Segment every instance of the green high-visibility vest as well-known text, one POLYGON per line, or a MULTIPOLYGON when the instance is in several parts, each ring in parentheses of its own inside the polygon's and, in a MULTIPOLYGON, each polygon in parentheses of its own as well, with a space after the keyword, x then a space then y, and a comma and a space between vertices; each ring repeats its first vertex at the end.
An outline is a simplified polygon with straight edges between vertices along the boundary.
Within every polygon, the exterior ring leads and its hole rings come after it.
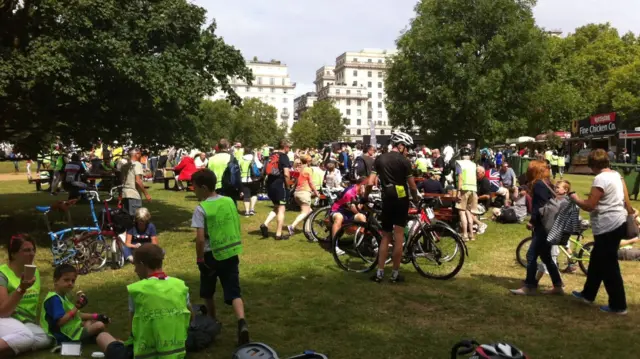
POLYGON ((236 149, 236 151, 234 153, 235 158, 239 161, 244 155, 244 148, 239 148, 241 149, 236 149))
POLYGON ((456 163, 461 167, 462 173, 461 175, 462 179, 461 190, 468 191, 472 191, 477 192, 477 176, 476 171, 477 167, 476 164, 469 160, 460 160, 456 163))
POLYGON ((557 155, 552 155, 550 162, 551 165, 553 166, 557 166, 558 164, 558 159, 559 159, 557 155))
POLYGON ((324 178, 325 176, 325 172, 320 169, 320 167, 315 166, 310 168, 313 170, 312 176, 312 181, 316 189, 318 190, 323 187, 324 178))
POLYGON ((240 158, 238 161, 241 172, 241 178, 242 180, 249 179, 251 176, 250 171, 250 167, 253 161, 251 160, 245 160, 244 158, 240 158))
POLYGON ((164 279, 145 279, 127 286, 128 293, 133 302, 135 310, 132 320, 132 336, 134 355, 134 359, 183 359, 186 355, 185 344, 190 321, 190 312, 187 305, 188 288, 181 279, 168 277, 164 279))
POLYGON ((558 157, 557 164, 560 167, 564 167, 565 165, 565 157, 561 155, 561 156, 558 157))
POLYGON ((545 161, 546 160, 551 161, 551 157, 553 156, 553 152, 551 151, 546 151, 544 154, 545 161))
POLYGON ((231 155, 227 153, 218 153, 211 157, 208 162, 208 168, 215 173, 216 179, 216 190, 222 188, 222 178, 231 158, 231 155))
MULTIPOLYGON (((37 323, 37 311, 41 286, 39 270, 36 269, 35 275, 36 281, 29 289, 27 289, 17 306, 11 317, 23 322, 28 322, 37 323)), ((17 276, 7 264, 0 266, 0 272, 4 274, 7 278, 8 282, 7 290, 9 296, 20 286, 21 278, 17 276)))
POLYGON ((199 203, 205 213, 207 228, 207 233, 209 237, 211 250, 213 255, 216 260, 221 261, 238 255, 242 253, 242 245, 240 233, 240 223, 236 205, 232 199, 228 197, 221 197, 213 201, 206 201, 199 203))
POLYGON ((416 161, 416 165, 417 169, 423 173, 427 173, 428 167, 427 168, 428 162, 429 161, 425 158, 418 158, 416 161))
POLYGON ((262 150, 262 155, 264 158, 268 158, 270 153, 270 151, 268 147, 264 147, 262 150))
MULTIPOLYGON (((61 333, 68 337, 71 341, 79 341, 81 337, 83 328, 81 317, 79 311, 74 317, 69 320, 66 324, 59 328, 61 333)), ((75 308, 74 304, 64 296, 61 296, 55 292, 49 292, 45 298, 41 309, 40 324, 44 331, 48 334, 53 337, 53 333, 49 327, 49 323, 46 319, 46 314, 45 305, 46 301, 55 296, 58 296, 62 302, 64 311, 67 312, 75 308)))

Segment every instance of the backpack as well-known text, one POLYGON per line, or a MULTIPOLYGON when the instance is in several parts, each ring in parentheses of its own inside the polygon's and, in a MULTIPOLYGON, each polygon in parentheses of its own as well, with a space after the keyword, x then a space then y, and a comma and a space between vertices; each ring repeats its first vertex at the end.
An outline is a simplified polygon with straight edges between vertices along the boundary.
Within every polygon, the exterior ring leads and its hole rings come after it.
POLYGON ((499 223, 510 224, 517 223, 519 222, 515 209, 511 207, 507 208, 502 209, 501 213, 497 220, 499 223))
POLYGON ((206 307, 202 305, 193 305, 194 317, 189 327, 188 332, 187 339, 185 343, 186 351, 189 352, 197 352, 206 349, 214 342, 215 338, 220 332, 221 328, 219 324, 208 315, 207 316, 206 307))
POLYGON ((362 177, 366 177, 369 175, 367 167, 365 162, 363 158, 362 157, 357 157, 354 161, 353 163, 353 167, 349 173, 348 177, 350 181, 355 181, 362 177))
POLYGON ((265 168, 265 170, 264 174, 267 176, 276 176, 276 177, 281 175, 281 171, 279 166, 280 156, 283 153, 275 152, 270 155, 269 160, 267 164, 264 168, 265 168))
POLYGON ((249 174, 251 178, 253 181, 257 181, 261 179, 262 175, 261 169, 258 166, 255 159, 254 159, 250 165, 249 172, 249 174))
POLYGON ((225 170, 222 177, 222 186, 223 190, 227 191, 232 190, 239 190, 242 184, 241 175, 241 170, 238 162, 236 158, 232 154, 226 169, 225 170))

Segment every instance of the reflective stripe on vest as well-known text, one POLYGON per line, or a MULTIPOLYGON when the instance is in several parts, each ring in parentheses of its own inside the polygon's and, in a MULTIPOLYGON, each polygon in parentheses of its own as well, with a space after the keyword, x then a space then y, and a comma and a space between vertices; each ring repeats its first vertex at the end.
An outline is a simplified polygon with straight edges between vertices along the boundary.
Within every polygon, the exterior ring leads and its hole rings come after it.
MULTIPOLYGON (((11 316, 13 318, 23 322, 29 322, 36 323, 39 298, 41 285, 39 271, 36 270, 35 275, 36 281, 31 287, 27 289, 11 316)), ((7 264, 5 264, 0 267, 0 272, 4 274, 8 281, 7 290, 8 295, 10 295, 20 286, 21 278, 16 275, 7 264)))
POLYGON ((187 306, 188 289, 182 280, 175 278, 167 277, 163 279, 152 278, 141 280, 126 287, 135 309, 132 321, 132 342, 134 350, 134 358, 143 359, 147 358, 178 359, 184 358, 186 354, 185 346, 190 320, 190 312, 187 306))
POLYGON ((210 158, 208 164, 208 168, 213 171, 216 177, 216 189, 220 189, 222 186, 222 179, 225 171, 231 158, 231 155, 227 153, 220 153, 215 155, 210 158))
POLYGON ((457 163, 461 169, 462 185, 460 186, 461 190, 468 191, 472 191, 477 192, 477 179, 476 168, 477 168, 476 164, 469 160, 458 160, 457 163))
MULTIPOLYGON (((45 298, 41 310, 40 321, 40 325, 46 333, 52 336, 53 333, 46 318, 46 314, 45 305, 46 301, 55 296, 59 297, 62 303, 64 311, 67 312, 75 308, 75 305, 65 297, 61 296, 55 292, 49 292, 45 298)), ((73 317, 65 324, 59 328, 59 331, 73 341, 79 341, 81 336, 83 327, 80 312, 77 315, 73 317)))
POLYGON ((240 223, 236 205, 232 199, 228 197, 221 197, 213 201, 206 201, 199 203, 205 213, 205 221, 210 241, 210 246, 213 255, 216 260, 221 261, 238 255, 242 253, 242 247, 240 231, 240 223))

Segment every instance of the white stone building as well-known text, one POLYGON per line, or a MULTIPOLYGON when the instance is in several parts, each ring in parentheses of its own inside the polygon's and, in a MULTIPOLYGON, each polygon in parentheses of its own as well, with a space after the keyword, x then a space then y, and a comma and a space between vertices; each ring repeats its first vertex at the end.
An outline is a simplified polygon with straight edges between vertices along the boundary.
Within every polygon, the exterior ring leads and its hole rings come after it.
POLYGON ((312 107, 317 100, 317 94, 314 92, 309 92, 305 94, 298 97, 294 99, 294 122, 300 119, 303 113, 307 110, 312 107))
POLYGON ((346 120, 346 131, 344 135, 352 141, 362 140, 364 135, 371 135, 372 121, 377 135, 389 135, 392 128, 389 124, 386 108, 384 103, 385 99, 384 84, 386 73, 388 56, 395 54, 395 50, 365 49, 358 52, 346 52, 337 57, 335 66, 324 66, 316 71, 316 91, 318 100, 331 99, 346 120))
MULTIPOLYGON (((247 62, 247 66, 252 70, 254 77, 253 83, 250 87, 245 82, 238 79, 232 79, 231 84, 236 93, 242 98, 257 98, 277 109, 277 116, 276 120, 277 124, 286 123, 289 130, 293 124, 295 83, 290 80, 287 65, 275 60, 267 61, 259 61, 255 59, 247 62)), ((212 98, 212 100, 225 99, 226 93, 218 92, 212 98)))

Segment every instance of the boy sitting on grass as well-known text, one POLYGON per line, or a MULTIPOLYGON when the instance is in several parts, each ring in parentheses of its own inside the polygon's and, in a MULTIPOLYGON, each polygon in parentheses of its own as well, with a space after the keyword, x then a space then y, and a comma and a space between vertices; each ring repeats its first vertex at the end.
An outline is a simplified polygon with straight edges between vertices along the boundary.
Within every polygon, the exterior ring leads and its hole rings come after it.
POLYGON ((216 184, 216 175, 209 169, 197 172, 192 176, 192 180, 197 198, 202 201, 196 208, 193 214, 191 227, 196 229, 196 247, 197 263, 200 273, 200 295, 205 301, 208 314, 217 322, 213 296, 216 290, 216 283, 219 278, 223 289, 225 303, 232 306, 238 321, 238 345, 248 344, 249 340, 249 333, 245 315, 239 280, 239 259, 238 255, 242 253, 239 216, 235 203, 231 198, 219 195, 215 192, 216 184))
POLYGON ((173 359, 186 357, 186 351, 185 344, 192 315, 189 301, 188 288, 182 280, 167 276, 164 272, 162 267, 164 256, 164 251, 156 245, 148 243, 138 248, 134 254, 134 262, 135 272, 141 280, 128 286, 130 323, 130 339, 125 343, 117 340, 108 333, 101 333, 97 339, 97 344, 105 354, 106 359, 161 358, 173 359))
POLYGON ((54 273, 54 291, 48 293, 45 298, 41 312, 41 318, 40 323, 45 332, 54 337, 58 344, 65 342, 72 342, 93 343, 97 335, 105 330, 105 324, 109 324, 110 320, 106 315, 94 313, 92 314, 84 313, 80 313, 79 310, 86 306, 88 302, 86 296, 82 295, 77 297, 75 304, 68 299, 68 295, 72 292, 78 274, 74 266, 67 264, 63 264, 55 268, 54 273))

